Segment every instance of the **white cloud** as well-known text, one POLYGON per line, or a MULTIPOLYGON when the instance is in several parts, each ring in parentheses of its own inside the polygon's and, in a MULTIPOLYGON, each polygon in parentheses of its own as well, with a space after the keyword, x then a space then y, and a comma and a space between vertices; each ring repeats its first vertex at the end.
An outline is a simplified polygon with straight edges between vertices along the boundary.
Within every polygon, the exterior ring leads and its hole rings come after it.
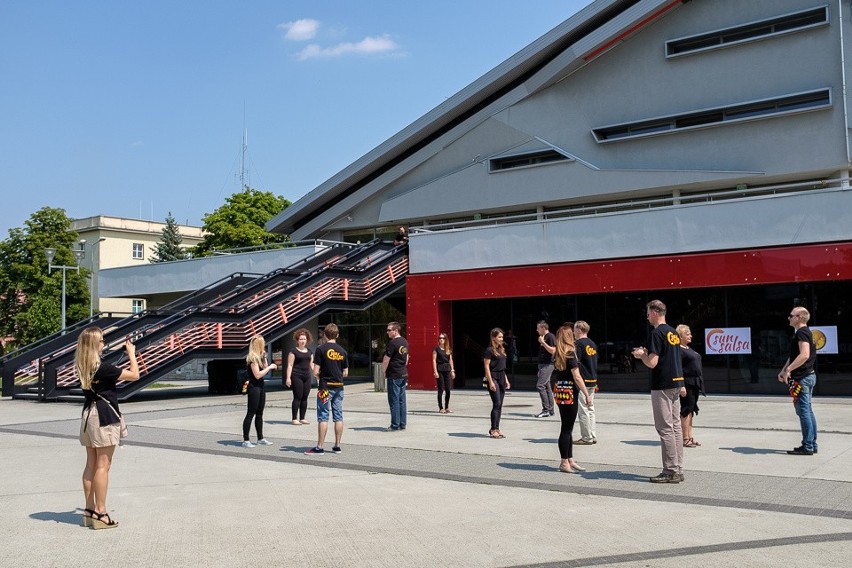
POLYGON ((319 21, 312 19, 301 19, 294 21, 280 24, 276 27, 285 31, 285 39, 296 41, 306 41, 314 38, 320 25, 319 21))
POLYGON ((347 42, 338 44, 330 47, 322 47, 317 44, 310 44, 301 51, 298 56, 301 60, 324 57, 337 57, 349 54, 371 55, 374 54, 394 52, 399 50, 399 45, 395 42, 387 35, 375 37, 367 37, 356 43, 347 42))

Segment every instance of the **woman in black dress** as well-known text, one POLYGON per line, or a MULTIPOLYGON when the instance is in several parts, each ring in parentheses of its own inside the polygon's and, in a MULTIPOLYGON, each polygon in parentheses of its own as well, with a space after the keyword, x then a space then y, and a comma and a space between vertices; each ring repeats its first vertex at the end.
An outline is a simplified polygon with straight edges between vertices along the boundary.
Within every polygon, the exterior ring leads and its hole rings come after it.
POLYGON ((87 459, 82 478, 86 506, 84 510, 83 525, 95 529, 113 528, 118 526, 118 522, 114 521, 107 512, 106 502, 109 480, 109 473, 114 452, 121 439, 123 422, 118 405, 117 382, 136 381, 140 376, 135 347, 129 339, 124 343, 130 369, 122 369, 101 360, 104 343, 102 330, 97 327, 90 327, 83 330, 78 338, 75 356, 75 370, 85 398, 83 409, 79 438, 81 445, 86 447, 87 459))
POLYGON ((681 341, 681 357, 684 385, 681 390, 681 410, 683 445, 690 448, 701 446, 693 437, 693 417, 698 413, 699 409, 697 402, 700 394, 705 394, 702 373, 702 363, 700 354, 688 347, 692 340, 691 329, 682 323, 676 329, 681 341))
POLYGON ((559 467, 559 471, 567 473, 578 473, 586 470, 573 459, 573 427, 577 416, 578 405, 574 398, 579 395, 579 390, 585 398, 585 403, 589 408, 593 405, 586 386, 579 372, 579 365, 576 354, 573 325, 569 323, 561 326, 556 334, 556 343, 554 357, 555 372, 551 379, 554 395, 554 401, 559 411, 561 424, 558 445, 561 461, 559 467))
POLYGON ((485 378, 492 402, 490 438, 505 438, 500 429, 500 421, 502 410, 502 405, 506 390, 511 388, 506 371, 506 350, 503 342, 504 334, 500 328, 493 328, 490 333, 490 346, 486 349, 483 357, 485 378))
POLYGON ((439 409, 439 413, 452 413, 448 406, 455 373, 451 347, 446 333, 440 333, 438 340, 438 344, 433 350, 432 358, 433 374, 437 382, 437 393, 439 409), (442 403, 442 395, 444 395, 444 399, 442 403))
POLYGON ((292 425, 310 424, 305 418, 306 414, 312 379, 311 368, 312 351, 306 347, 312 340, 311 332, 304 328, 300 328, 292 335, 296 345, 288 354, 286 376, 285 382, 287 387, 291 387, 293 392, 292 411, 292 425))

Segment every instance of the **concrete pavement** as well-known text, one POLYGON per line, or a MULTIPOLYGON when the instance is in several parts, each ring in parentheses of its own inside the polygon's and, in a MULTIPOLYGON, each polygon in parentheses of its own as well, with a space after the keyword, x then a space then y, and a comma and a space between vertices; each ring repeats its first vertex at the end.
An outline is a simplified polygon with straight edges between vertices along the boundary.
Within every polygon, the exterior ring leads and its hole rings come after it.
POLYGON ((239 446, 245 399, 239 396, 139 400, 122 405, 132 432, 128 444, 115 452, 108 506, 122 526, 105 532, 80 528, 80 474, 86 457, 76 438, 80 406, 0 400, 0 448, 4 477, 0 523, 6 528, 0 558, 2 566, 379 566, 668 566, 726 564, 737 566, 842 566, 852 553, 852 399, 815 399, 821 452, 813 457, 788 456, 785 451, 800 443, 798 421, 788 397, 712 396, 702 400, 694 432, 702 447, 685 450, 686 482, 678 485, 651 485, 646 478, 659 472, 661 458, 648 395, 598 393, 598 445, 575 447, 575 458, 589 470, 580 476, 558 473, 558 418, 536 419, 537 393, 514 393, 504 402, 503 441, 487 438, 490 401, 485 391, 454 391, 449 415, 438 414, 435 392, 408 392, 409 426, 405 432, 383 433, 389 421, 386 395, 360 383, 346 388, 343 454, 317 457, 302 453, 316 442, 315 412, 309 411, 310 426, 290 425, 290 392, 269 392, 264 433, 275 445, 246 449, 239 446))

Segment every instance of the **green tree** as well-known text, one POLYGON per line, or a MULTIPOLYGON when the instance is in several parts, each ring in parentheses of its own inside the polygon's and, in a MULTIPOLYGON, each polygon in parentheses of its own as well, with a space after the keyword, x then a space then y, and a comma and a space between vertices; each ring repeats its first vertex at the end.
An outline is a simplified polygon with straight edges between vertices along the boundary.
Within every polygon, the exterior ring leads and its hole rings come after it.
POLYGON ((155 263, 187 259, 189 254, 181 247, 183 239, 176 222, 170 211, 166 219, 166 224, 162 231, 161 239, 155 246, 150 262, 155 263))
POLYGON ((265 228, 266 222, 290 205, 289 201, 272 193, 247 187, 242 191, 234 194, 227 198, 225 204, 203 217, 204 240, 194 248, 194 254, 198 256, 208 255, 217 250, 264 245, 272 243, 288 242, 289 236, 267 232, 265 228))
MULTIPOLYGON (((22 228, 14 228, 9 231, 9 237, 0 243, 0 330, 3 334, 15 336, 17 345, 22 345, 59 330, 61 326, 60 317, 62 270, 55 270, 49 275, 45 248, 55 248, 57 252, 53 260, 54 265, 77 266, 72 249, 77 244, 77 233, 70 230, 70 220, 63 209, 44 207, 31 215, 22 228)), ((79 272, 70 270, 66 272, 66 301, 67 323, 72 323, 88 316, 89 292, 86 280, 88 270, 81 268, 79 272)))

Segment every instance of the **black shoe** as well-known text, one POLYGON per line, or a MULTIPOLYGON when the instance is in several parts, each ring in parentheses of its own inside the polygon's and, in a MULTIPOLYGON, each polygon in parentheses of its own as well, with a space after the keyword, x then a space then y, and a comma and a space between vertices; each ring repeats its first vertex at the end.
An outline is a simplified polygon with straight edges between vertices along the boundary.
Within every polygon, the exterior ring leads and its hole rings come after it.
POLYGON ((400 430, 399 428, 389 427, 388 427, 383 430, 386 432, 396 432, 400 430))
MULTIPOLYGON (((794 451, 803 450, 804 450, 804 446, 800 446, 796 448, 794 448, 794 451)), ((813 454, 818 454, 818 450, 816 447, 813 451, 813 454)))
POLYGON ((671 483, 676 484, 682 481, 679 474, 672 474, 660 473, 659 475, 649 478, 650 483, 671 483))
POLYGON ((815 451, 808 450, 801 446, 788 451, 787 450, 787 454, 792 455, 804 455, 809 456, 814 455, 815 451))

